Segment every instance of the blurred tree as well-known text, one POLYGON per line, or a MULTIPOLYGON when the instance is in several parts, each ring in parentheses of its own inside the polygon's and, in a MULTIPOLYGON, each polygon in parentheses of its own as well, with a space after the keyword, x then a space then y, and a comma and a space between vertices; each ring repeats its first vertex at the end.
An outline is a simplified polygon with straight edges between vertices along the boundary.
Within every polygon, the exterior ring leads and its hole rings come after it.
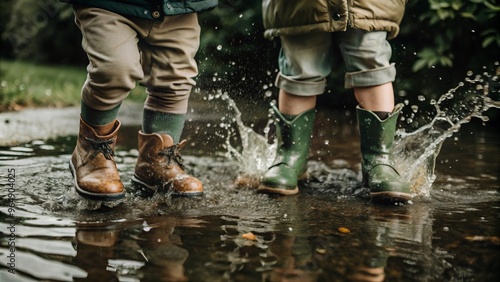
POLYGON ((72 7, 61 3, 57 0, 36 1, 30 0, 18 0, 16 1, 8 0, 2 2, 2 12, 9 12, 3 20, 1 27, 2 41, 2 57, 21 59, 37 63, 77 64, 81 64, 86 61, 86 57, 80 47, 81 37, 80 32, 73 22, 73 16, 72 7))

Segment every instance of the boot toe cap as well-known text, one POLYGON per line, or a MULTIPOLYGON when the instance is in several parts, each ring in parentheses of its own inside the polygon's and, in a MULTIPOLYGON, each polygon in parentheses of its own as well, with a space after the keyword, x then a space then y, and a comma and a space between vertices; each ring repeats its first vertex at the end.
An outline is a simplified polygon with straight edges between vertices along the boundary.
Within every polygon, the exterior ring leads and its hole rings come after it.
POLYGON ((122 182, 119 180, 104 181, 101 179, 96 179, 92 178, 88 179, 83 178, 78 184, 79 188, 88 192, 98 194, 116 194, 123 193, 124 189, 122 182))
POLYGON ((290 167, 286 165, 278 165, 280 166, 275 166, 269 169, 264 176, 258 189, 259 192, 264 193, 276 194, 287 195, 292 195, 298 193, 298 177, 296 172, 290 167))
POLYGON ((203 193, 203 187, 201 181, 193 177, 188 177, 188 178, 180 180, 174 182, 173 189, 175 194, 180 195, 184 195, 188 196, 193 195, 198 195, 203 193))
POLYGON ((288 166, 284 165, 278 165, 280 166, 275 166, 269 169, 265 174, 261 182, 266 186, 279 187, 296 187, 298 182, 298 178, 297 174, 293 169, 288 166))

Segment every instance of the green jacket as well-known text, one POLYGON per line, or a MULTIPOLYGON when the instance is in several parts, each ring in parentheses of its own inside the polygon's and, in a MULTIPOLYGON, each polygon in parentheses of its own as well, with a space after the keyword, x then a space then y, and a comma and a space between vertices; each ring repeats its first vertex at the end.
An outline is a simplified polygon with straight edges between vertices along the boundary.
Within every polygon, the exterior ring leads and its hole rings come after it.
POLYGON ((262 4, 263 8, 263 18, 265 30, 264 36, 268 38, 284 35, 290 35, 321 31, 326 32, 345 31, 347 27, 360 29, 370 31, 376 30, 388 32, 388 39, 394 38, 399 32, 399 25, 403 17, 407 0, 263 0, 262 4))
POLYGON ((167 16, 207 11, 215 8, 218 4, 218 0, 61 0, 61 2, 71 3, 86 6, 102 8, 122 15, 133 16, 153 20, 162 19, 165 15, 167 16))

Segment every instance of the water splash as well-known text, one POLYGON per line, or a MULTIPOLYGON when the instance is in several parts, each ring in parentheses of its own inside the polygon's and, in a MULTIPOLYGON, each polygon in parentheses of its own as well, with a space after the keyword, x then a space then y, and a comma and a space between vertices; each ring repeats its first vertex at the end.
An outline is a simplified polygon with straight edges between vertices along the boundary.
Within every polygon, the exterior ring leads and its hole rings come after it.
POLYGON ((58 198, 58 202, 62 205, 60 206, 67 209, 76 207, 76 209, 81 211, 88 210, 98 210, 103 207, 113 208, 119 205, 124 201, 123 199, 114 201, 105 201, 93 200, 84 198, 77 194, 77 193, 74 189, 70 189, 68 192, 62 195, 58 198))
POLYGON ((495 63, 496 69, 493 76, 486 72, 475 76, 471 71, 463 82, 443 95, 437 100, 431 100, 430 104, 435 108, 435 115, 430 122, 409 133, 399 129, 395 139, 394 150, 394 158, 399 170, 403 172, 403 177, 411 183, 413 192, 417 197, 426 198, 430 196, 431 187, 436 177, 434 173, 436 159, 445 140, 460 130, 461 126, 469 122, 473 118, 478 118, 485 122, 490 119, 484 113, 491 108, 500 108, 500 102, 493 99, 490 95, 499 91, 491 85, 498 84, 500 72, 499 63, 495 63))
MULTIPOLYGON (((475 75, 470 71, 466 80, 443 95, 437 100, 430 100, 430 104, 435 111, 424 112, 420 109, 429 107, 414 105, 403 109, 410 112, 408 118, 401 117, 409 124, 419 124, 416 120, 428 118, 429 122, 411 132, 401 129, 397 131, 394 146, 394 158, 399 171, 404 172, 402 176, 412 184, 412 192, 418 197, 427 199, 430 195, 431 187, 436 177, 434 173, 435 163, 444 141, 460 130, 462 125, 469 122, 473 118, 478 118, 485 122, 489 119, 484 113, 491 108, 500 108, 500 102, 493 99, 490 94, 498 93, 498 86, 489 88, 490 86, 499 82, 500 70, 499 63, 495 63, 496 70, 493 76, 486 72, 480 75, 475 75)), ((240 176, 235 184, 243 186, 256 187, 261 176, 270 165, 275 156, 276 142, 272 145, 268 144, 268 136, 262 136, 243 124, 241 117, 241 113, 232 99, 225 94, 221 97, 228 102, 228 107, 235 112, 234 120, 237 126, 236 128, 228 126, 229 133, 226 142, 227 153, 226 157, 236 159, 240 176), (237 148, 231 144, 230 139, 233 134, 239 134, 241 139, 241 147, 237 148)), ((265 129, 266 135, 273 120, 269 119, 265 129)), ((425 97, 419 95, 418 102, 425 102, 425 97)))
POLYGON ((244 185, 254 187, 262 175, 272 163, 275 157, 277 143, 269 144, 268 139, 269 127, 272 122, 269 118, 264 130, 265 134, 264 136, 257 133, 251 128, 246 126, 242 120, 242 115, 235 102, 225 93, 221 98, 228 102, 228 107, 234 111, 234 120, 236 127, 227 126, 229 130, 225 144, 227 150, 226 157, 236 159, 238 166, 239 177, 237 180, 237 185, 244 185), (240 136, 241 146, 233 146, 230 138, 236 134, 240 136))

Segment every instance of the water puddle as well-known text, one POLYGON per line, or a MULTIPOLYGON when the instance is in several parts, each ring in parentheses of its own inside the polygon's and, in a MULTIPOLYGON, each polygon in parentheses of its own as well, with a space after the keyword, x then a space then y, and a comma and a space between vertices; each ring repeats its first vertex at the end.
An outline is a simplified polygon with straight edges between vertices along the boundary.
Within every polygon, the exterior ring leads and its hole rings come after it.
POLYGON ((199 198, 180 198, 160 193, 148 198, 133 189, 130 181, 137 157, 137 122, 123 126, 118 138, 117 165, 128 193, 124 201, 112 207, 81 199, 73 190, 68 164, 76 136, 64 134, 50 139, 39 138, 22 145, 0 147, 1 192, 0 205, 0 281, 284 281, 288 279, 298 281, 402 280, 407 281, 468 280, 497 281, 499 238, 497 223, 500 212, 499 181, 500 133, 488 126, 485 110, 500 107, 498 102, 490 98, 491 91, 484 86, 494 77, 486 72, 480 75, 470 74, 463 83, 434 101, 407 101, 396 140, 397 162, 405 177, 414 183, 413 191, 417 197, 413 204, 395 207, 372 205, 360 181, 358 135, 352 123, 353 116, 319 109, 309 164, 310 179, 302 184, 298 196, 276 197, 254 193, 255 182, 273 159, 272 130, 265 112, 257 123, 248 124, 234 101, 226 93, 217 93, 196 102, 184 128, 190 142, 183 152, 186 168, 204 183, 205 195, 199 198), (420 110, 430 103, 435 110, 428 112, 420 110))

